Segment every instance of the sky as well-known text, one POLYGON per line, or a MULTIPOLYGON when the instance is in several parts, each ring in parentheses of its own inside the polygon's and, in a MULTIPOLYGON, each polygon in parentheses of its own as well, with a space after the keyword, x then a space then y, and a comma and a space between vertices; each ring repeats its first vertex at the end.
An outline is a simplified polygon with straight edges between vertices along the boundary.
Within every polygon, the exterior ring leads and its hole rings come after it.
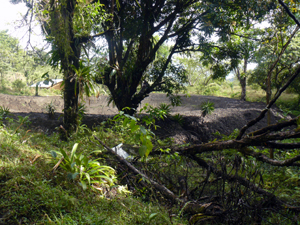
MULTIPOLYGON (((15 25, 14 25, 17 20, 21 20, 22 18, 21 14, 25 14, 27 10, 27 9, 24 3, 15 5, 10 3, 9 0, 1 0, 0 15, 0 30, 8 30, 10 35, 19 39, 20 39, 20 44, 25 48, 27 45, 28 39, 28 35, 27 30, 25 27, 20 29, 20 28, 17 29, 15 25)), ((35 46, 36 45, 42 42, 42 37, 36 35, 32 35, 32 42, 35 46)), ((39 29, 34 30, 38 33, 39 29)))

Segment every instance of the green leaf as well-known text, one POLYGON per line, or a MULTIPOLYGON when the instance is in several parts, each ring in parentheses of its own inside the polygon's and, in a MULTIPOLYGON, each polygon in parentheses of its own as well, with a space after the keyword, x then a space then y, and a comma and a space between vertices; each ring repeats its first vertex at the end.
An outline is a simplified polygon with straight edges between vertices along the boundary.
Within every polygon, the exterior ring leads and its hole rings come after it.
POLYGON ((88 181, 89 185, 91 182, 90 175, 87 173, 85 173, 85 176, 88 181))
POLYGON ((150 221, 155 218, 158 214, 159 213, 152 213, 149 217, 149 219, 150 221))
POLYGON ((145 155, 147 152, 147 146, 145 145, 141 145, 143 146, 140 146, 139 150, 139 154, 141 157, 145 156, 145 155))
POLYGON ((87 188, 87 187, 86 183, 82 180, 80 182, 81 187, 82 185, 83 190, 86 190, 87 188))
POLYGON ((71 157, 70 161, 72 162, 75 156, 76 151, 78 147, 78 143, 75 143, 72 149, 71 153, 71 157))
POLYGON ((147 131, 146 131, 145 127, 141 126, 140 125, 140 129, 143 134, 146 135, 147 131))
POLYGON ((131 132, 134 132, 139 129, 137 128, 141 128, 140 127, 139 125, 135 125, 131 128, 131 132))
POLYGON ((57 157, 57 153, 55 151, 51 151, 50 153, 53 158, 56 158, 57 157))
POLYGON ((64 150, 62 149, 60 149, 60 151, 66 161, 69 162, 70 160, 68 156, 64 150))
POLYGON ((72 174, 72 178, 74 181, 79 173, 76 172, 72 174))
POLYGON ((126 127, 129 121, 129 118, 126 117, 123 122, 123 127, 126 127))

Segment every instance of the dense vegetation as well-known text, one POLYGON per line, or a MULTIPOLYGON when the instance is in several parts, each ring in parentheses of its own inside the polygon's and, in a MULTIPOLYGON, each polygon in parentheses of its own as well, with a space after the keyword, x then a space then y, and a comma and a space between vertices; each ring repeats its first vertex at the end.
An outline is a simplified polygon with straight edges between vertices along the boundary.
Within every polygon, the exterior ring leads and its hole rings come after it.
MULTIPOLYGON (((196 0, 160 1, 124 0, 109 1, 49 0, 33 1, 23 0, 29 9, 25 17, 27 22, 35 18, 43 27, 46 39, 52 45, 49 54, 37 49, 25 51, 20 48, 16 39, 12 38, 3 30, 0 34, 0 67, 2 91, 12 90, 19 93, 28 94, 25 83, 35 82, 41 77, 49 79, 61 75, 64 80, 63 96, 64 100, 64 120, 57 133, 45 134, 30 130, 28 117, 13 118, 8 108, 0 106, 0 189, 0 223, 9 224, 23 223, 32 224, 160 224, 174 223, 206 224, 296 224, 299 219, 300 203, 298 198, 300 149, 299 88, 299 37, 298 2, 290 1, 200 1, 196 0), (172 105, 180 105, 180 99, 173 94, 179 92, 236 97, 246 100, 253 98, 252 90, 257 94, 261 91, 266 95, 266 108, 240 130, 236 130, 229 136, 218 134, 219 138, 208 143, 199 142, 174 144, 173 140, 154 135, 158 123, 165 120, 178 126, 184 125, 184 117, 180 115, 170 116, 170 105, 163 104, 158 107, 146 106, 137 112, 137 105, 153 91, 164 91, 170 96, 172 105), (96 92, 99 82, 121 112, 115 116, 90 130, 81 122, 85 112, 77 99, 96 92), (249 133, 249 128, 266 116, 276 101, 287 113, 291 112, 297 116, 249 133), (123 147, 131 156, 122 157, 111 148, 122 142, 123 147), (234 82, 223 81, 229 73, 234 73, 236 78, 234 82), (254 25, 263 22, 269 22, 269 28, 261 29, 254 25), (258 64, 254 70, 247 69, 250 62, 258 64), (241 86, 241 93, 236 93, 236 81, 241 86), (224 87, 231 91, 224 95, 224 87), (20 75, 24 77, 24 81, 16 78, 20 75), (281 95, 286 90, 290 95, 281 95)), ((209 102, 201 106, 203 118, 214 110, 213 103, 209 102)), ((49 118, 54 113, 49 105, 49 118)), ((16 4, 22 0, 11 0, 16 4)))

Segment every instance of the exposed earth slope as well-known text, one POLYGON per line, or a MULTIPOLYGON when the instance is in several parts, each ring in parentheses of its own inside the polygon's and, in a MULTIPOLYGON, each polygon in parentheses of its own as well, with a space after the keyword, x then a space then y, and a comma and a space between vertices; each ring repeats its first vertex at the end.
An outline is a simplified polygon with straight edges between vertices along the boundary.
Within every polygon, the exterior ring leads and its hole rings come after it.
MULTIPOLYGON (((184 122, 182 126, 170 119, 158 123, 162 127, 156 132, 161 136, 168 137, 174 137, 176 142, 179 143, 191 141, 196 142, 206 142, 210 139, 214 138, 214 133, 218 131, 223 134, 230 134, 235 128, 239 129, 252 119, 258 116, 261 110, 265 108, 266 104, 260 103, 246 102, 234 99, 220 97, 193 95, 189 97, 182 96, 182 106, 171 108, 171 114, 173 115, 178 113, 184 117, 184 122), (201 117, 200 104, 208 101, 213 102, 215 109, 212 114, 208 115, 204 118, 201 117)), ((24 116, 28 115, 32 123, 32 128, 39 130, 51 132, 62 123, 61 114, 63 107, 63 100, 61 96, 51 96, 47 97, 35 96, 15 96, 0 94, 0 106, 8 107, 13 114, 24 116), (49 119, 45 107, 52 102, 55 107, 57 112, 54 119, 49 119)), ((107 96, 101 96, 98 98, 93 97, 86 100, 87 115, 84 121, 90 127, 98 124, 109 117, 113 116, 118 112, 116 108, 107 105, 107 96)), ((142 102, 142 107, 147 103, 155 107, 163 103, 170 103, 164 94, 152 94, 142 102)), ((276 108, 272 108, 272 123, 276 123, 278 120, 283 119, 282 113, 276 108)), ((250 130, 258 129, 267 125, 266 117, 250 130)))

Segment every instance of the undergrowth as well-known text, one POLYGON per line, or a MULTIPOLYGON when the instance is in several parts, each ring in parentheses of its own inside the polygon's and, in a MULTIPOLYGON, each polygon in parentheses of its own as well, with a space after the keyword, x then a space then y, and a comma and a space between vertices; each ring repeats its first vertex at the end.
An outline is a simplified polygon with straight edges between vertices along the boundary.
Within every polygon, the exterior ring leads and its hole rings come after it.
MULTIPOLYGON (((179 222, 186 224, 183 219, 176 217, 170 217, 167 209, 155 202, 146 202, 137 197, 127 190, 126 186, 116 183, 115 186, 103 188, 100 191, 95 189, 89 189, 83 190, 77 179, 68 179, 65 171, 61 168, 54 170, 55 163, 50 155, 51 151, 58 151, 63 150, 69 154, 75 143, 79 143, 80 147, 76 153, 86 155, 95 150, 100 150, 95 157, 102 164, 106 163, 101 152, 102 150, 89 140, 89 135, 73 135, 68 142, 61 142, 57 134, 47 135, 27 130, 25 126, 18 127, 21 124, 11 121, 8 126, 0 126, 0 224, 171 224, 171 220, 176 223, 179 222)), ((106 131, 106 140, 112 140, 116 137, 113 132, 106 131)), ((100 136, 99 129, 92 134, 100 136)), ((113 145, 115 141, 107 143, 113 145)))

